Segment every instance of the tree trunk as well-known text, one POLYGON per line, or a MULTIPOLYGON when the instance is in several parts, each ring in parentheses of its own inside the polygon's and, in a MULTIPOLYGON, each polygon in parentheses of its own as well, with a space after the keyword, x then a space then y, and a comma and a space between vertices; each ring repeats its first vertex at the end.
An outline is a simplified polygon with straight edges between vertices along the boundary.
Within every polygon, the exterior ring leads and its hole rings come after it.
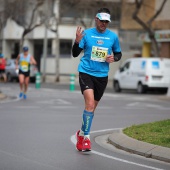
MULTIPOLYGON (((151 40, 151 43, 153 44, 151 44, 153 48, 154 54, 154 56, 159 57, 160 57, 159 46, 158 48, 158 43, 155 38, 154 35, 153 35, 149 36, 151 40)), ((154 32, 152 33, 154 34, 154 32)))
POLYGON ((154 56, 159 57, 160 57, 159 47, 158 46, 158 42, 156 40, 155 36, 155 32, 152 28, 152 23, 157 17, 161 12, 162 11, 165 4, 167 0, 164 0, 161 5, 159 9, 157 11, 148 21, 149 22, 144 22, 138 15, 140 10, 142 6, 143 4, 144 6, 143 0, 135 0, 135 4, 136 8, 132 16, 135 21, 142 26, 145 31, 148 32, 149 37, 151 41, 154 53, 154 56))
MULTIPOLYGON (((59 69, 60 55, 59 43, 59 39, 58 30, 56 32, 56 70, 55 81, 58 82, 60 81, 59 73, 59 69)), ((56 28, 57 26, 58 28, 58 24, 55 25, 57 25, 56 28)), ((58 23, 58 20, 57 22, 58 23)))
POLYGON ((22 34, 22 38, 20 40, 19 52, 22 52, 22 50, 24 42, 24 36, 22 34))

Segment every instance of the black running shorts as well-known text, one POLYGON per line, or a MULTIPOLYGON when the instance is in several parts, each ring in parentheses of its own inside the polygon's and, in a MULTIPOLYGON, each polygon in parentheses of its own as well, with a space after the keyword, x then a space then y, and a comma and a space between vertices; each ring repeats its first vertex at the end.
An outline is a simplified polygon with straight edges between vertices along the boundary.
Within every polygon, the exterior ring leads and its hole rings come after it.
POLYGON ((108 76, 106 77, 95 77, 85 73, 80 72, 79 75, 79 82, 82 94, 83 94, 84 90, 91 89, 95 90, 94 91, 94 99, 97 101, 99 101, 103 95, 104 92, 107 85, 108 80, 108 76))
POLYGON ((23 74, 25 77, 29 77, 30 75, 30 70, 26 72, 23 72, 23 71, 19 69, 19 74, 23 74))
POLYGON ((4 74, 5 73, 5 69, 0 69, 0 74, 4 74))

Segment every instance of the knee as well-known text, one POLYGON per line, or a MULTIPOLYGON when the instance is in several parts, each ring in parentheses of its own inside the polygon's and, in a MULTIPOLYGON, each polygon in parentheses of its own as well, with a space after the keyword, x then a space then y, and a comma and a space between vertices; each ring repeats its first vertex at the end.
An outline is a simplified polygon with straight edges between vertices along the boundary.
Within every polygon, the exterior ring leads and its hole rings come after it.
POLYGON ((24 83, 25 82, 21 80, 19 81, 20 85, 23 85, 24 83))
POLYGON ((95 104, 92 100, 91 102, 88 102, 85 107, 85 111, 86 110, 90 112, 93 112, 95 108, 95 104))

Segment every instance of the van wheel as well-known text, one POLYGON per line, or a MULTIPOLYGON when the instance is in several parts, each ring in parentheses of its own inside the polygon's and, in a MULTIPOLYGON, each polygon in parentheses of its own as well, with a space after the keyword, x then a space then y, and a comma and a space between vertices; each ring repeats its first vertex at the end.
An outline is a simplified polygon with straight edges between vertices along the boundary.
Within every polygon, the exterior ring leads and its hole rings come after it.
POLYGON ((117 92, 121 92, 121 89, 118 81, 115 81, 114 84, 114 91, 117 92))
POLYGON ((141 84, 143 83, 138 83, 137 90, 138 93, 140 94, 145 93, 145 89, 143 85, 141 84))

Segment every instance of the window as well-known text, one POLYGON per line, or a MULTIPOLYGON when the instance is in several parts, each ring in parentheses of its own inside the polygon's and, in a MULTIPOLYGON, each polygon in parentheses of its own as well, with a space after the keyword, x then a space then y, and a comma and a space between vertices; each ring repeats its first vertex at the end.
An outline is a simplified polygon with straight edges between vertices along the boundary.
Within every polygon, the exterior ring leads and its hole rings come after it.
POLYGON ((63 58, 70 58, 71 56, 72 41, 73 40, 60 40, 60 57, 63 58))
POLYGON ((130 62, 126 62, 128 63, 125 63, 123 67, 120 68, 120 72, 122 72, 128 70, 130 65, 130 62))

